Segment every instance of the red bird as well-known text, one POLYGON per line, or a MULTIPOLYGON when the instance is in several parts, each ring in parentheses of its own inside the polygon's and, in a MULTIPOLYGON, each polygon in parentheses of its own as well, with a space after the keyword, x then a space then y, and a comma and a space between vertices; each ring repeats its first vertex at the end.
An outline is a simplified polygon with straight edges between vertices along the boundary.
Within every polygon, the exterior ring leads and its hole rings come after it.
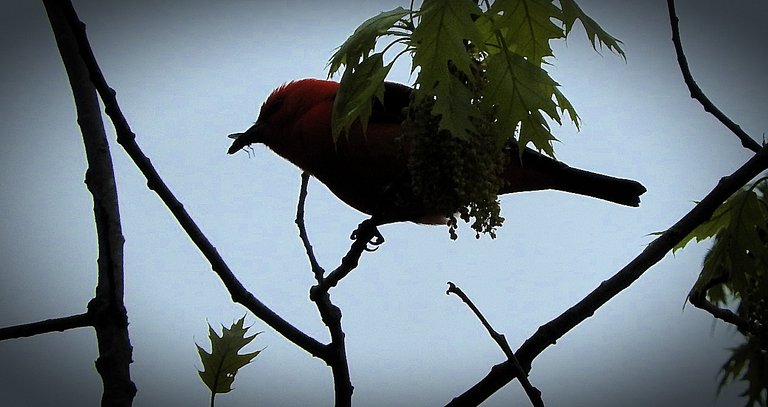
MULTIPOLYGON (((334 142, 331 122, 334 100, 339 87, 337 82, 314 79, 302 79, 285 84, 273 91, 262 106, 256 123, 244 132, 229 136, 235 139, 228 151, 232 154, 253 143, 263 143, 279 155, 324 183, 337 197, 355 209, 372 216, 376 225, 401 221, 431 224, 446 224, 446 215, 413 200, 409 202, 394 198, 393 189, 407 178, 407 153, 397 141, 412 88, 394 83, 385 83, 383 103, 375 102, 365 136, 358 125, 334 142)), ((647 190, 640 183, 573 168, 526 147, 519 160, 517 148, 509 148, 509 154, 514 154, 504 169, 505 184, 500 193, 553 189, 597 198, 628 206, 639 206, 640 196, 647 190)))

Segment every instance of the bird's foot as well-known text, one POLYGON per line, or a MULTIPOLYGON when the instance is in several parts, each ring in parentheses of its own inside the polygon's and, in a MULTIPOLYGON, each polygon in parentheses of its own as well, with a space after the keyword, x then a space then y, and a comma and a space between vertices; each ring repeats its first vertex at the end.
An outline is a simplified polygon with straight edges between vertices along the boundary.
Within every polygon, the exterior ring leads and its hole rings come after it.
POLYGON ((371 219, 367 219, 358 225, 358 227, 352 233, 349 239, 356 240, 367 237, 367 239, 365 250, 371 252, 377 250, 380 245, 384 243, 385 239, 378 229, 376 223, 371 219))

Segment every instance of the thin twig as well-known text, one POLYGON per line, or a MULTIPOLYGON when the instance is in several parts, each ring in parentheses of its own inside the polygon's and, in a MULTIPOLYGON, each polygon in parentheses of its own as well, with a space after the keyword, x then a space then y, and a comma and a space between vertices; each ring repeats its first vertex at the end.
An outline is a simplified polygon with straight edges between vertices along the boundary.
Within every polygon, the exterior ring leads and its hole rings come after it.
POLYGON ((295 221, 299 230, 299 234, 308 257, 314 275, 318 283, 310 289, 310 298, 316 305, 322 320, 328 329, 332 340, 327 346, 327 350, 321 358, 331 368, 334 385, 335 405, 339 407, 350 407, 353 391, 346 352, 345 337, 341 323, 342 315, 341 309, 332 303, 329 291, 329 286, 325 285, 324 270, 316 259, 305 225, 305 205, 310 174, 305 171, 302 175, 302 179, 297 208, 297 215, 295 221))
POLYGON ((91 81, 93 82, 105 106, 105 111, 112 121, 117 135, 117 140, 145 177, 149 188, 155 192, 165 204, 191 239, 208 261, 228 290, 234 302, 242 304, 256 316, 289 340, 314 356, 319 356, 325 353, 325 346, 291 324, 269 308, 246 289, 233 273, 220 255, 168 187, 135 141, 135 136, 130 127, 117 102, 115 91, 109 87, 101 71, 88 41, 84 25, 79 19, 70 2, 64 1, 68 21, 74 32, 80 53, 89 71, 91 81))
MULTIPOLYGON (((547 348, 583 321, 594 314, 599 308, 629 286, 666 255, 686 236, 700 224, 710 219, 715 210, 727 199, 768 167, 768 147, 762 147, 760 151, 732 174, 721 179, 716 186, 705 197, 677 222, 651 242, 643 251, 612 277, 603 282, 583 299, 556 318, 540 327, 515 353, 524 370, 529 371, 533 360, 547 348)), ((517 376, 511 362, 505 362, 492 367, 490 372, 476 384, 461 395, 453 399, 448 406, 463 406, 478 405, 517 376)))
POLYGON ((50 319, 42 321, 7 327, 0 328, 0 341, 10 339, 35 336, 41 334, 55 332, 61 332, 72 329, 93 326, 93 318, 87 313, 59 318, 50 319))
POLYGON ((325 272, 317 260, 306 230, 305 219, 304 221, 305 211, 305 205, 307 194, 308 183, 310 176, 310 174, 306 172, 302 172, 302 180, 297 207, 297 213, 295 222, 299 230, 299 234, 306 252, 312 270, 316 280, 320 283, 323 279, 325 272))
POLYGON ((453 282, 448 282, 449 287, 445 293, 449 295, 452 293, 456 295, 470 308, 486 329, 491 337, 503 351, 508 360, 516 371, 516 376, 520 381, 521 385, 529 398, 534 407, 544 407, 544 403, 541 395, 541 391, 531 384, 528 377, 528 373, 521 366, 515 354, 510 347, 504 335, 499 333, 494 329, 467 295, 458 287, 453 282))
POLYGON ((691 97, 700 102, 706 112, 710 113, 716 118, 740 139, 742 146, 758 153, 762 146, 752 138, 727 116, 713 104, 696 83, 689 68, 688 62, 683 50, 679 29, 679 19, 676 14, 674 0, 667 0, 672 32, 672 39, 675 49, 678 62, 686 84, 690 92, 691 97))
POLYGON ((361 223, 357 230, 357 235, 348 252, 343 258, 339 266, 328 274, 328 275, 318 286, 318 290, 327 291, 331 288, 336 286, 339 282, 358 266, 360 258, 363 252, 368 251, 368 244, 376 234, 377 230, 375 224, 370 220, 361 223))
POLYGON ((690 303, 696 307, 709 313, 714 317, 737 327, 742 333, 747 334, 756 335, 757 331, 752 323, 746 319, 731 311, 730 310, 721 308, 706 299, 704 290, 700 291, 694 291, 692 290, 688 298, 690 303))

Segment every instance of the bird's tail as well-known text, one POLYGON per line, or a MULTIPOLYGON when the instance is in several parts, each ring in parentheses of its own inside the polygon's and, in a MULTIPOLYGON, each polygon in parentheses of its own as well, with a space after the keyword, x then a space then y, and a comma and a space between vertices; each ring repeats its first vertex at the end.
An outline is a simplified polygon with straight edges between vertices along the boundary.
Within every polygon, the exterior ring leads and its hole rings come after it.
POLYGON ((623 205, 637 207, 640 202, 640 196, 647 190, 644 186, 636 181, 614 177, 574 168, 536 152, 526 147, 522 157, 518 156, 517 151, 511 152, 508 164, 505 169, 504 176, 507 183, 500 193, 553 189, 593 197, 623 205))

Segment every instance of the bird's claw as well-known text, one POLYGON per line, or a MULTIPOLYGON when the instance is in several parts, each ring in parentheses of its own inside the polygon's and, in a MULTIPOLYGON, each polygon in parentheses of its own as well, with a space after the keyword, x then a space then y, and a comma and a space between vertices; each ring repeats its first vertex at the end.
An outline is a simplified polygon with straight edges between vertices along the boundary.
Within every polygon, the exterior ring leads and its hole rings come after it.
POLYGON ((377 250, 380 245, 384 243, 385 239, 378 229, 375 223, 374 223, 369 219, 363 222, 351 233, 350 239, 357 240, 362 237, 370 234, 370 238, 366 243, 365 251, 372 252, 377 250))

